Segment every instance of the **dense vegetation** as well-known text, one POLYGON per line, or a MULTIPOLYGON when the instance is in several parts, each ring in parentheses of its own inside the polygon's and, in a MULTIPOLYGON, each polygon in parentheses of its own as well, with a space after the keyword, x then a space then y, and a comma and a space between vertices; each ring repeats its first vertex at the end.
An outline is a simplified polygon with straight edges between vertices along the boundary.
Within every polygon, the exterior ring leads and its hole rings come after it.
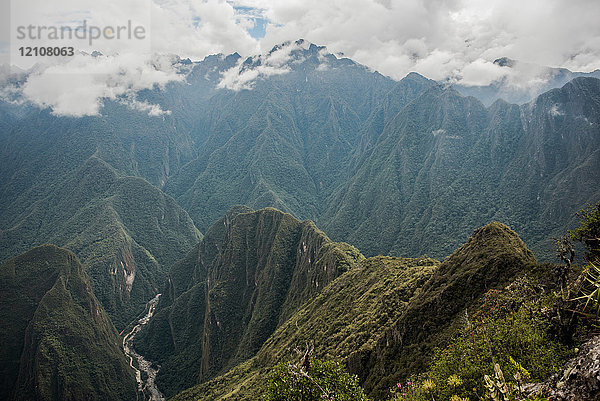
MULTIPOLYGON (((523 276, 502 290, 491 290, 486 293, 472 314, 465 313, 462 327, 457 331, 447 346, 435 349, 429 368, 416 379, 403 381, 395 393, 398 400, 430 400, 432 395, 437 399, 447 400, 454 396, 470 400, 477 400, 490 392, 488 382, 484 379, 486 375, 496 380, 495 365, 499 366, 512 398, 522 396, 524 383, 539 382, 544 381, 559 369, 573 352, 569 345, 561 343, 552 329, 550 315, 556 301, 548 287, 541 284, 539 279, 523 276)), ((551 273, 544 269, 545 274, 551 273)))
POLYGON ((357 377, 348 374, 344 366, 338 363, 316 359, 310 360, 309 355, 305 355, 303 364, 282 363, 276 366, 270 374, 264 401, 286 401, 290 400, 309 401, 326 399, 336 401, 368 401, 368 400, 358 382, 357 377))
MULTIPOLYGON (((538 269, 549 269, 538 265, 532 254, 514 232, 500 223, 493 223, 475 231, 465 244, 441 264, 429 258, 410 259, 386 257, 373 257, 365 260, 339 277, 312 299, 274 332, 254 357, 212 380, 181 393, 176 400, 199 399, 203 400, 256 399, 265 389, 264 384, 270 368, 280 363, 289 363, 292 349, 303 349, 307 343, 314 342, 315 358, 343 362, 351 374, 357 374, 368 395, 382 400, 397 383, 409 380, 414 374, 426 370, 436 349, 451 342, 464 326, 465 313, 474 313, 491 289, 503 289, 514 280, 532 272, 539 275, 538 269)), ((559 361, 566 353, 559 347, 559 361)), ((514 353, 516 359, 521 354, 514 353)))
POLYGON ((0 291, 2 298, 0 305, 0 333, 2 340, 0 347, 0 398, 7 400, 132 400, 136 398, 136 386, 134 376, 120 348, 120 340, 109 318, 94 295, 87 275, 74 254, 66 250, 50 245, 44 245, 6 262, 0 268, 0 291))
MULTIPOLYGON (((233 205, 242 203, 254 208, 272 206, 303 219, 312 219, 335 240, 350 242, 370 257, 379 254, 410 256, 428 254, 441 259, 453 251, 472 228, 497 219, 516 229, 541 258, 548 261, 551 248, 549 239, 576 223, 572 214, 599 196, 598 171, 599 83, 595 78, 578 78, 520 107, 499 100, 487 108, 482 103, 413 73, 397 83, 347 59, 337 58, 318 46, 301 43, 290 53, 289 72, 256 81, 252 90, 233 91, 215 88, 223 71, 234 66, 241 56, 213 56, 184 68, 190 69, 185 82, 171 83, 166 89, 141 92, 138 98, 156 103, 173 114, 154 118, 115 102, 105 102, 102 116, 77 119, 57 117, 29 106, 15 111, 13 106, 0 103, 0 110, 6 114, 7 131, 0 135, 0 231, 9 231, 17 226, 35 203, 56 191, 67 173, 75 171, 94 155, 123 175, 142 177, 177 199, 201 231, 205 231, 233 205)), ((29 248, 10 242, 0 256, 5 259, 29 248)), ((248 68, 259 61, 248 59, 248 68)))
MULTIPOLYGON (((575 290, 579 290, 580 296, 575 299, 579 311, 585 316, 594 320, 600 318, 600 201, 594 205, 590 205, 578 213, 581 223, 570 235, 572 239, 583 243, 585 247, 585 264, 579 281, 575 287, 575 290)), ((569 251, 573 251, 572 244, 568 243, 569 251)))
POLYGON ((552 247, 549 238, 560 235, 566 227, 576 225, 575 213, 587 203, 600 198, 597 172, 600 168, 599 148, 600 80, 589 78, 578 78, 563 87, 541 95, 533 102, 519 107, 499 101, 486 110, 475 98, 464 98, 451 89, 434 87, 400 110, 383 129, 371 149, 362 156, 352 177, 336 189, 328 202, 328 207, 318 222, 334 238, 341 238, 355 245, 367 255, 390 252, 401 255, 418 255, 424 253, 440 257, 450 253, 469 230, 493 220, 505 222, 518 231, 542 259, 548 260, 552 247))
POLYGON ((119 331, 136 316, 164 283, 167 268, 189 250, 200 238, 200 234, 186 213, 170 198, 141 178, 119 177, 118 173, 103 161, 94 155, 80 167, 54 184, 53 191, 41 197, 30 207, 20 212, 7 213, 7 219, 14 224, 0 235, 0 259, 43 243, 52 243, 68 248, 78 256, 88 272, 95 294, 111 317, 119 331))

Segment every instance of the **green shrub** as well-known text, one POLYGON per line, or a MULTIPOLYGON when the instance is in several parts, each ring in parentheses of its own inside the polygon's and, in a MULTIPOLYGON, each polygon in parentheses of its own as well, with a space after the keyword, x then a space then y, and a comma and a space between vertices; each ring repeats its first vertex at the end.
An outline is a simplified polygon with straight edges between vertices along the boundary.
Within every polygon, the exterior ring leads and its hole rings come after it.
POLYGON ((464 324, 447 347, 436 350, 429 368, 416 383, 410 383, 410 386, 398 384, 398 388, 393 391, 395 400, 480 400, 490 396, 490 381, 484 379, 486 376, 496 384, 499 370, 510 393, 507 399, 519 399, 519 386, 526 382, 536 382, 544 380, 559 369, 570 354, 569 349, 548 335, 550 323, 545 315, 552 300, 540 293, 527 279, 521 279, 502 291, 491 290, 485 295, 480 307, 472 316, 465 315, 464 324))
POLYGON ((307 370, 306 364, 279 363, 270 374, 265 395, 265 401, 303 401, 324 400, 347 401, 364 401, 368 400, 358 382, 358 378, 348 373, 343 365, 336 362, 315 359, 310 362, 307 370))
POLYGON ((588 205, 588 207, 582 210, 577 214, 581 221, 579 227, 574 230, 571 234, 572 239, 582 242, 586 248, 586 257, 590 263, 600 260, 600 202, 598 202, 594 205, 588 205))
POLYGON ((575 309, 585 316, 597 319, 600 317, 600 201, 594 205, 591 205, 577 214, 581 220, 580 226, 574 231, 571 234, 572 239, 580 241, 585 245, 586 249, 585 257, 587 262, 582 271, 579 279, 573 286, 578 287, 581 295, 572 300, 580 303, 575 309))

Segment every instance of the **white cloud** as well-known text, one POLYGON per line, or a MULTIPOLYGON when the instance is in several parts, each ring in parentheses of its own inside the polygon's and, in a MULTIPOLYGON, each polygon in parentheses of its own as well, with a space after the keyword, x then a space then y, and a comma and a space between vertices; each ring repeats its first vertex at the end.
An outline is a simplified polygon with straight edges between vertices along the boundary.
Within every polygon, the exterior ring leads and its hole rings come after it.
POLYGON ((229 54, 237 51, 242 54, 253 54, 259 51, 258 42, 247 33, 248 22, 237 15, 233 6, 225 1, 214 0, 198 1, 170 0, 162 1, 156 0, 152 5, 152 50, 156 52, 168 52, 198 60, 208 55, 220 53, 229 54))
POLYGON ((23 87, 23 94, 27 99, 41 107, 51 107, 54 114, 72 116, 76 117, 100 114, 103 99, 120 100, 138 110, 146 111, 152 115, 158 115, 161 111, 159 107, 132 101, 136 92, 143 89, 150 89, 156 86, 163 86, 169 82, 182 79, 171 65, 171 59, 166 57, 142 58, 136 55, 108 56, 92 57, 88 55, 81 54, 74 57, 68 62, 42 67, 38 70, 31 73, 23 87))
MULTIPOLYGON (((122 25, 129 20, 146 28, 146 40, 98 40, 91 46, 86 42, 76 42, 76 50, 98 50, 108 56, 98 59, 76 57, 52 63, 32 74, 25 86, 25 95, 37 104, 52 107, 56 114, 86 115, 98 113, 104 98, 113 99, 136 90, 180 78, 169 69, 157 68, 150 62, 154 54, 173 54, 198 60, 210 54, 239 52, 243 57, 266 52, 277 44, 302 38, 319 45, 324 45, 334 54, 340 53, 388 76, 399 80, 412 70, 431 78, 471 85, 483 85, 501 80, 506 85, 525 89, 541 86, 548 77, 547 70, 530 65, 562 66, 580 72, 600 68, 600 0, 229 0, 54 0, 50 2, 39 0, 12 0, 12 26, 31 24, 75 24, 84 19, 98 27, 122 25), (268 21, 265 38, 255 40, 248 32, 255 24, 256 18, 268 21), (492 64, 500 56, 524 61, 511 70, 492 64)), ((233 89, 250 88, 258 78, 287 73, 288 54, 277 52, 262 60, 261 66, 249 69, 239 66, 223 74, 221 87, 233 89)), ((19 66, 21 62, 50 62, 49 58, 33 60, 15 57, 19 43, 12 40, 11 61, 19 66)))
POLYGON ((281 47, 278 47, 265 55, 259 55, 252 58, 252 65, 248 66, 243 58, 238 61, 237 65, 224 72, 221 77, 218 87, 238 91, 244 89, 251 89, 256 80, 274 75, 280 75, 288 73, 290 70, 288 63, 299 61, 293 54, 299 50, 306 50, 310 44, 305 41, 297 41, 281 47))
POLYGON ((146 113, 150 116, 157 117, 166 115, 170 115, 172 112, 169 110, 164 110, 159 106, 161 105, 151 104, 145 101, 141 101, 136 98, 135 93, 129 93, 127 96, 120 98, 120 103, 121 103, 135 110, 146 113))
POLYGON ((272 23, 267 29, 267 36, 260 42, 263 50, 284 40, 294 40, 301 37, 315 43, 325 45, 333 52, 343 52, 346 56, 394 78, 401 78, 411 71, 416 71, 435 79, 466 80, 465 84, 485 83, 501 77, 505 72, 491 64, 496 58, 507 57, 541 65, 564 66, 574 70, 589 71, 600 67, 600 24, 596 21, 600 11, 600 2, 593 0, 532 0, 524 2, 520 0, 333 0, 324 2, 319 0, 236 0, 236 4, 262 8, 272 23))
POLYGON ((174 0, 62 0, 47 2, 36 0, 12 0, 11 21, 14 27, 11 43, 12 63, 27 68, 35 66, 23 87, 23 96, 28 100, 42 107, 50 107, 55 114, 74 116, 96 115, 100 113, 104 99, 120 99, 135 109, 154 115, 166 113, 157 106, 134 101, 136 91, 164 85, 170 81, 183 79, 173 68, 169 58, 158 54, 176 54, 200 60, 209 54, 238 52, 253 53, 259 51, 258 42, 250 37, 244 26, 240 25, 233 6, 221 0, 192 1, 174 0), (76 55, 72 57, 19 57, 19 46, 73 46, 76 55), (54 39, 48 35, 50 28, 68 26, 74 29, 84 25, 90 30, 85 39, 54 39), (137 38, 130 38, 130 29, 123 30, 121 40, 102 36, 90 42, 91 26, 97 27, 99 31, 106 28, 113 37, 119 27, 129 27, 141 27, 144 34, 137 38), (98 51, 106 56, 94 58, 79 53, 98 51), (27 33, 28 38, 18 39, 23 32, 27 33))
POLYGON ((511 68, 507 67, 502 67, 489 61, 481 59, 477 59, 462 68, 461 73, 460 83, 467 86, 485 86, 498 81, 511 74, 511 68))

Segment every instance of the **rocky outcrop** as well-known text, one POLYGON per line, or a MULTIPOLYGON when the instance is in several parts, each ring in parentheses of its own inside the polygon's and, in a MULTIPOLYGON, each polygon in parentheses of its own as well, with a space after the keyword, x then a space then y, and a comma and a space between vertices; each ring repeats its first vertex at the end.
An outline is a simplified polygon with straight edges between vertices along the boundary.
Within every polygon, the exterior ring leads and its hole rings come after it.
POLYGON ((600 399, 600 336, 596 336, 584 344, 576 356, 567 362, 563 368, 555 374, 545 383, 530 384, 526 386, 526 393, 533 395, 541 392, 553 400, 559 401, 576 400, 596 400, 600 399))

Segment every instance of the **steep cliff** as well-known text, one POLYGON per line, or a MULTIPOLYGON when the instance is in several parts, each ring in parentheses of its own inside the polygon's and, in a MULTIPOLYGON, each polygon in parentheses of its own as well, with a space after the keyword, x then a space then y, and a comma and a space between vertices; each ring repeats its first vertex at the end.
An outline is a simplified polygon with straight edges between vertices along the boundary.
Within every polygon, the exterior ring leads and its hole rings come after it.
POLYGON ((310 221, 301 222, 290 215, 270 208, 254 211, 238 206, 212 226, 205 238, 184 260, 175 265, 171 271, 167 295, 160 305, 155 317, 145 330, 141 332, 135 344, 139 351, 162 365, 157 381, 162 390, 168 395, 209 379, 253 356, 274 331, 290 317, 304 303, 318 294, 330 282, 363 258, 355 248, 343 243, 333 243, 310 221))

